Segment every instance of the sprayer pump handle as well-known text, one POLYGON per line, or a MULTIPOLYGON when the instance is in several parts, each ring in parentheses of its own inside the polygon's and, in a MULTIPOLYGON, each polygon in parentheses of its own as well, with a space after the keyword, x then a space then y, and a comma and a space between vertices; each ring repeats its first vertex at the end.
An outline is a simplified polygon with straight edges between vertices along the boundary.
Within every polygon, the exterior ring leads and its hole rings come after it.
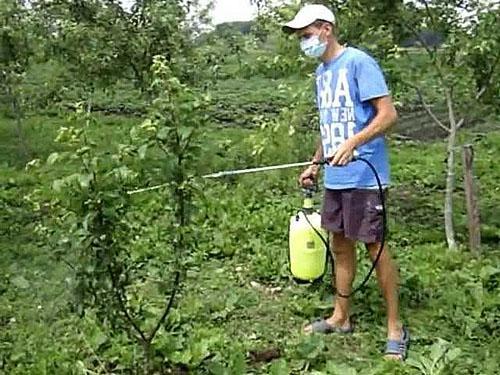
POLYGON ((304 196, 308 197, 312 197, 314 193, 318 192, 317 185, 314 184, 314 185, 306 187, 303 188, 303 192, 304 196))
MULTIPOLYGON (((326 159, 317 160, 313 160, 312 163, 314 165, 329 165, 331 160, 333 159, 333 156, 330 157, 326 159)), ((351 161, 355 161, 358 160, 357 156, 353 156, 351 160, 351 161)))
POLYGON ((328 163, 325 159, 320 159, 322 160, 314 160, 312 161, 312 165, 324 165, 328 163))

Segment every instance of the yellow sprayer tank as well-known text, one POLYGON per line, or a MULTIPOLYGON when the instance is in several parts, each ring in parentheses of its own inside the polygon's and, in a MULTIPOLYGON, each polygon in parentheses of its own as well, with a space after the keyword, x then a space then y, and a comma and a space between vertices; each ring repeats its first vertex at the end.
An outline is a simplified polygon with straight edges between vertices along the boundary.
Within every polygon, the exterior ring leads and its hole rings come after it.
POLYGON ((321 228, 321 219, 320 215, 312 209, 312 199, 306 198, 304 201, 304 209, 295 215, 291 217, 289 231, 289 249, 291 273, 297 279, 310 282, 321 277, 324 273, 326 260, 326 248, 324 242, 312 226, 321 234, 326 241, 328 239, 326 231, 321 228))

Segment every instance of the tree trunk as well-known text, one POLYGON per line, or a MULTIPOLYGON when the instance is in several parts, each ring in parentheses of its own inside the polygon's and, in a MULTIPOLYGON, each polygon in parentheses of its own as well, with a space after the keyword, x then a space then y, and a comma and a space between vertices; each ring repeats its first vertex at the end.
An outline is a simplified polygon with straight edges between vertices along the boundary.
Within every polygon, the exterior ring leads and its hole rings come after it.
POLYGON ((448 107, 448 111, 450 126, 450 130, 448 138, 447 153, 447 168, 446 187, 444 211, 445 227, 445 231, 447 243, 450 250, 457 250, 457 245, 455 239, 455 235, 453 223, 453 196, 455 181, 455 174, 454 169, 455 163, 454 150, 456 142, 457 126, 455 119, 452 102, 452 96, 450 90, 446 88, 446 99, 448 107))
POLYGON ((464 179, 464 188, 466 197, 467 217, 467 221, 469 232, 469 244, 471 252, 476 256, 480 255, 481 245, 480 219, 477 194, 474 181, 473 166, 473 161, 474 155, 472 145, 465 145, 463 148, 463 157, 464 179))

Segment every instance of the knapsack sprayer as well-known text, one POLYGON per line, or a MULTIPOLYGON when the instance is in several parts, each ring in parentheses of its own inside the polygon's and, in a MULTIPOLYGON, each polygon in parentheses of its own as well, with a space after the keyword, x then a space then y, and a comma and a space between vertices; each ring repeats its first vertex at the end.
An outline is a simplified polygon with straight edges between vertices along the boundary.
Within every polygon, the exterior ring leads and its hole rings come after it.
POLYGON ((321 228, 321 215, 314 209, 313 198, 314 189, 308 188, 303 190, 304 196, 302 208, 294 215, 290 218, 289 229, 289 255, 290 269, 293 276, 298 280, 311 282, 323 276, 326 270, 328 244, 325 239, 328 237, 327 232, 321 228))
MULTIPOLYGON (((321 228, 320 214, 314 210, 312 196, 314 189, 304 189, 304 195, 303 206, 296 214, 291 217, 289 225, 289 260, 291 273, 296 279, 310 282, 318 279, 325 275, 327 259, 333 256, 330 252, 327 233, 321 228)), ((360 285, 348 295, 336 294, 344 298, 348 298, 363 288, 366 284, 378 263, 384 247, 386 230, 386 214, 385 201, 382 184, 375 168, 369 161, 361 157, 355 157, 353 160, 363 161, 372 170, 377 182, 382 207, 383 221, 383 230, 380 248, 370 270, 360 285)), ((218 178, 227 176, 259 172, 313 165, 326 165, 328 161, 314 162, 304 162, 269 166, 247 169, 224 171, 202 176, 202 178, 218 178)), ((162 184, 156 186, 144 188, 128 192, 128 194, 135 194, 160 189, 169 184, 162 184)), ((333 257, 332 259, 332 273, 333 271, 333 257)))

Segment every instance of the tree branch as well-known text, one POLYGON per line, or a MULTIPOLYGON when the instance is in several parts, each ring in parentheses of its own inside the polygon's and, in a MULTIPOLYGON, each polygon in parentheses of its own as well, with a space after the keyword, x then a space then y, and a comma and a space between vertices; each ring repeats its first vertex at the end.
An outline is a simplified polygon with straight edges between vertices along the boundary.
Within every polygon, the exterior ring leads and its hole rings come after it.
POLYGON ((167 147, 158 139, 156 137, 156 142, 157 144, 163 152, 167 155, 169 155, 169 151, 167 147))
POLYGON ((420 100, 424 108, 427 113, 433 120, 436 124, 448 133, 450 132, 450 129, 442 123, 432 111, 429 106, 426 102, 420 89, 416 86, 410 83, 407 83, 409 86, 415 89, 420 100))
POLYGON ((400 134, 391 134, 390 137, 400 141, 410 141, 414 139, 410 137, 400 134))
POLYGON ((61 258, 61 261, 68 266, 71 270, 75 271, 76 270, 74 266, 68 261, 63 258, 61 258))
POLYGON ((121 291, 118 286, 114 273, 110 266, 108 264, 108 272, 110 275, 114 292, 120 306, 120 308, 125 316, 126 320, 131 324, 135 331, 139 334, 140 338, 135 337, 143 343, 147 343, 148 340, 145 334, 142 330, 137 324, 131 316, 126 306, 122 296, 121 291))
POLYGON ((156 335, 159 329, 164 322, 168 315, 173 305, 174 300, 178 289, 180 278, 180 271, 176 271, 176 275, 175 275, 173 288, 169 298, 168 303, 162 315, 158 321, 155 327, 151 332, 148 338, 148 342, 151 343, 156 335))
MULTIPOLYGON (((481 97, 486 91, 488 87, 491 82, 492 75, 491 75, 488 80, 482 88, 477 92, 475 96, 475 100, 477 100, 481 98, 481 97)), ((456 125, 457 129, 461 128, 462 126, 465 122, 465 117, 464 117, 460 119, 456 125)))
MULTIPOLYGON (((450 132, 454 130, 455 128, 455 132, 458 127, 458 125, 455 119, 455 116, 453 107, 452 90, 448 88, 446 88, 445 90, 446 104, 447 102, 449 120, 450 126, 450 132)), ((464 118, 463 120, 462 118, 459 122, 459 123, 463 123, 464 118)))

